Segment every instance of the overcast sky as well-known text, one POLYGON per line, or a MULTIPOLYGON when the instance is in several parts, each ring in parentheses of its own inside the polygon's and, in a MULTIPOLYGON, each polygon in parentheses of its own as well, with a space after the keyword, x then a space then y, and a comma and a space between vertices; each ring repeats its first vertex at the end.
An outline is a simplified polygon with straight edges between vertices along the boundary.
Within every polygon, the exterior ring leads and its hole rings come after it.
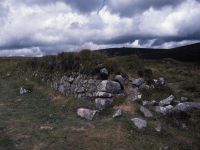
POLYGON ((200 40, 200 0, 0 0, 0 56, 41 56, 47 54, 55 54, 64 51, 71 51, 89 48, 90 49, 96 49, 110 47, 120 47, 124 46, 129 47, 137 47, 168 48, 199 42, 200 40))

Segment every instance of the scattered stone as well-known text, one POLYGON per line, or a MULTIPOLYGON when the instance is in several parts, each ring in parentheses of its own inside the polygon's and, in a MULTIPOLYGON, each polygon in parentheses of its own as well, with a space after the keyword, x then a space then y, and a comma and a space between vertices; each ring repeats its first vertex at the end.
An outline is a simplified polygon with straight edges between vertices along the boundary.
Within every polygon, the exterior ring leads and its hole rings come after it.
POLYGON ((143 106, 153 106, 157 103, 154 99, 153 101, 144 101, 142 102, 143 106))
POLYGON ((149 118, 154 116, 153 115, 147 108, 146 108, 142 106, 141 105, 140 110, 144 115, 144 116, 149 118))
POLYGON ((144 79, 143 78, 139 78, 132 81, 132 83, 133 87, 137 87, 141 86, 144 82, 144 79))
POLYGON ((170 97, 165 98, 165 99, 160 101, 159 104, 159 106, 164 106, 172 104, 170 103, 176 98, 172 95, 168 96, 170 97))
POLYGON ((95 101, 96 108, 101 111, 102 110, 103 110, 111 106, 113 102, 113 99, 109 98, 96 98, 95 101))
POLYGON ((118 94, 122 93, 122 89, 120 84, 118 82, 109 80, 103 80, 98 87, 98 91, 110 93, 114 94, 118 94))
POLYGON ((121 87, 123 88, 124 87, 124 83, 125 81, 123 77, 121 76, 123 75, 116 75, 115 77, 115 81, 120 83, 121 87))
POLYGON ((180 100, 180 102, 185 102, 189 101, 189 98, 185 97, 181 97, 180 100))
POLYGON ((93 119, 97 112, 96 110, 92 110, 84 108, 79 108, 77 111, 77 115, 80 117, 90 121, 93 120, 93 119))
POLYGON ((118 110, 117 109, 112 117, 114 118, 117 118, 121 116, 122 116, 122 111, 123 110, 119 109, 118 110))
POLYGON ((102 92, 98 91, 95 96, 98 98, 112 98, 113 96, 113 94, 105 92, 102 92))
POLYGON ((102 78, 103 79, 107 79, 109 75, 109 73, 107 69, 106 68, 102 68, 100 71, 100 75, 102 78))
POLYGON ((146 120, 144 120, 140 118, 135 118, 131 119, 131 120, 138 129, 141 129, 146 127, 147 125, 147 124, 146 120))
POLYGON ((21 87, 20 89, 20 93, 21 95, 26 94, 31 92, 31 90, 30 89, 25 87, 21 87))

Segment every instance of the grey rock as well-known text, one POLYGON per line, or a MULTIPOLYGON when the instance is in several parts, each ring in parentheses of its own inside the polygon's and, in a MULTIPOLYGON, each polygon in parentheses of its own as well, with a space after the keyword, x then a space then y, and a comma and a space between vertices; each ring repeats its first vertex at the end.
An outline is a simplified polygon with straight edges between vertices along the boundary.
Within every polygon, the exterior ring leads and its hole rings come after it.
POLYGON ((166 110, 169 111, 174 108, 173 107, 172 105, 167 105, 169 106, 165 106, 166 110))
POLYGON ((121 86, 124 86, 124 82, 125 82, 124 78, 120 75, 116 75, 115 77, 115 81, 119 82, 121 86))
POLYGON ((200 102, 186 102, 184 103, 180 103, 176 105, 173 109, 171 109, 170 113, 175 113, 188 112, 194 109, 198 109, 199 111, 200 107, 200 102))
POLYGON ((146 120, 144 120, 140 118, 135 118, 131 119, 131 120, 138 129, 141 129, 146 127, 147 125, 147 124, 146 120))
POLYGON ((139 78, 132 81, 132 83, 133 87, 137 87, 141 86, 144 82, 144 79, 143 78, 139 78))
POLYGON ((118 110, 117 109, 112 117, 114 118, 117 118, 121 116, 122 116, 122 111, 123 110, 119 109, 118 110))
POLYGON ((26 94, 31 92, 31 90, 25 87, 21 87, 20 89, 20 93, 21 95, 26 94))
POLYGON ((164 106, 172 104, 170 103, 176 98, 172 95, 170 95, 170 96, 164 99, 159 102, 159 106, 164 106))
POLYGON ((139 85, 139 90, 150 90, 152 88, 150 86, 144 83, 140 86, 139 85))
POLYGON ((112 98, 113 96, 113 94, 112 93, 102 92, 98 91, 98 93, 97 91, 95 96, 98 98, 112 98))
POLYGON ((84 108, 80 108, 77 110, 77 114, 78 116, 87 120, 91 120, 89 121, 93 120, 93 119, 95 116, 97 112, 96 110, 92 110, 84 108))
POLYGON ((74 79, 73 77, 69 77, 68 81, 71 85, 73 83, 74 79))
POLYGON ((168 110, 164 107, 160 106, 155 106, 155 109, 154 109, 156 113, 157 113, 161 114, 166 115, 167 111, 168 110))
POLYGON ((118 94, 122 93, 122 89, 120 84, 117 82, 109 80, 104 80, 99 84, 98 89, 98 91, 110 93, 114 94, 118 94))
POLYGON ((113 99, 109 98, 96 98, 95 101, 96 108, 101 111, 102 110, 103 110, 110 107, 112 105, 113 101, 113 99))
POLYGON ((142 106, 141 105, 140 110, 144 115, 144 116, 149 118, 154 116, 153 115, 151 112, 152 111, 150 111, 146 108, 142 106))

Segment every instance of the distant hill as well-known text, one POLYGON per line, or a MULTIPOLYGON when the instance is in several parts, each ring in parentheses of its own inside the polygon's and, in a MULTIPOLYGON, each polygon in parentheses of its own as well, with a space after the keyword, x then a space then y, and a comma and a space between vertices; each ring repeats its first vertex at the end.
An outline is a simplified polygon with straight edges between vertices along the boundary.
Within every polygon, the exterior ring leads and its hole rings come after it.
POLYGON ((169 49, 159 49, 141 48, 124 48, 126 47, 120 48, 112 48, 97 50, 97 52, 104 53, 109 56, 124 56, 131 55, 135 54, 142 58, 147 59, 154 59, 171 58, 176 59, 182 61, 196 61, 200 62, 200 43, 195 43, 197 44, 193 44, 185 46, 169 49))

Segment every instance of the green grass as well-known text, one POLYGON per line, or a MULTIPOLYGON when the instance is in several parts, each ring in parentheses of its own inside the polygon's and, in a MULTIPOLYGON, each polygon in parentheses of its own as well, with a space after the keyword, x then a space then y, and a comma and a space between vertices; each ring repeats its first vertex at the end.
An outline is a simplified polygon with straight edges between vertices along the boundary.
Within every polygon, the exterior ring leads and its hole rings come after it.
MULTIPOLYGON (((30 73, 26 73, 22 68, 18 69, 16 63, 24 64, 24 59, 16 59, 0 59, 0 72, 1 76, 0 81, 0 150, 10 150, 21 149, 19 150, 36 149, 61 150, 68 149, 77 150, 82 149, 91 150, 95 149, 98 150, 102 149, 109 150, 113 149, 120 150, 138 150, 159 149, 167 146, 171 149, 178 150, 186 149, 197 150, 200 146, 199 142, 200 138, 199 115, 199 111, 192 112, 188 124, 188 129, 183 129, 176 127, 170 118, 159 118, 147 119, 148 123, 148 128, 141 130, 136 129, 130 120, 133 117, 143 117, 139 110, 139 104, 131 102, 125 105, 131 105, 131 111, 123 112, 123 117, 116 119, 112 119, 112 114, 114 110, 110 109, 104 114, 97 116, 94 121, 90 122, 76 116, 76 108, 83 107, 94 108, 94 103, 91 101, 78 100, 71 96, 63 96, 50 89, 46 85, 31 78, 30 73), (33 93, 22 95, 19 94, 19 88, 24 85, 31 88, 33 93), (155 125, 160 122, 162 126, 162 130, 159 134, 154 130, 155 125), (6 73, 11 73, 11 76, 5 78, 6 73), (39 129, 46 126, 48 129, 39 129)), ((143 91, 143 99, 148 100, 160 100, 172 94, 178 98, 181 96, 188 96, 196 101, 199 97, 198 93, 199 87, 199 70, 192 66, 194 64, 166 64, 160 61, 143 61, 136 58, 133 60, 124 58, 116 58, 108 59, 107 65, 112 70, 112 74, 119 71, 116 67, 116 61, 123 59, 121 66, 128 64, 127 68, 123 67, 121 71, 133 77, 137 76, 137 71, 144 67, 152 69, 154 77, 164 76, 170 84, 170 88, 166 87, 157 87, 153 90, 149 92, 143 91)), ((114 105, 119 106, 125 104, 123 96, 115 99, 114 105)), ((86 51, 81 56, 88 63, 91 54, 86 51)))

